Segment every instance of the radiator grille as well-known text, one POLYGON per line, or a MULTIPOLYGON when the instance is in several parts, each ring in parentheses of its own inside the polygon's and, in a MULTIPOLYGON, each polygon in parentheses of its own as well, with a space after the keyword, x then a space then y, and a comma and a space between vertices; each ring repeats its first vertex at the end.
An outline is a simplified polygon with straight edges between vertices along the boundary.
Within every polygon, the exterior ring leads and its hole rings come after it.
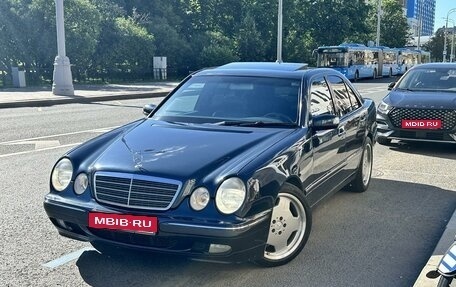
POLYGON ((95 198, 100 202, 118 206, 141 209, 160 210, 166 210, 171 207, 177 196, 182 184, 178 181, 161 178, 132 174, 108 172, 96 172, 94 180, 94 190, 95 198))
POLYGON ((452 130, 456 125, 456 110, 442 109, 417 109, 399 108, 395 108, 389 113, 389 117, 394 126, 401 129, 401 120, 435 120, 440 119, 442 122, 442 130, 452 130))

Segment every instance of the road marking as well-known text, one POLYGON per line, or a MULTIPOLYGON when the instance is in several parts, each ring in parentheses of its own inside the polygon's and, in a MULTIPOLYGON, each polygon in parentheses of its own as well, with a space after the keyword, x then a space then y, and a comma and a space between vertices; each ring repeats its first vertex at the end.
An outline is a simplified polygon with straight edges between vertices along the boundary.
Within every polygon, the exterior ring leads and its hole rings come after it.
POLYGON ((7 154, 4 154, 0 155, 0 159, 1 158, 18 155, 26 154, 35 152, 40 151, 50 150, 54 149, 67 147, 76 146, 81 144, 81 142, 77 143, 75 143, 64 145, 39 149, 26 151, 19 152, 7 154))
POLYGON ((115 126, 111 127, 101 128, 88 130, 73 132, 65 133, 52 135, 37 137, 32 138, 15 140, 3 142, 0 142, 1 145, 14 143, 19 142, 29 141, 34 140, 38 140, 48 138, 63 136, 80 134, 84 133, 88 133, 93 132, 102 133, 107 130, 111 130, 119 126, 115 126))
POLYGON ((383 92, 385 91, 385 87, 380 86, 378 87, 373 87, 365 89, 358 89, 359 91, 362 95, 375 93, 379 92, 383 92))
POLYGON ((35 146, 35 150, 40 150, 45 148, 56 147, 60 146, 61 145, 59 140, 45 140, 43 141, 32 140, 28 141, 23 141, 5 144, 3 145, 23 145, 34 144, 35 146))
POLYGON ((81 249, 62 256, 54 260, 48 262, 44 264, 42 264, 42 266, 53 269, 54 268, 58 267, 78 258, 84 253, 82 252, 95 250, 95 249, 91 247, 87 247, 81 249))

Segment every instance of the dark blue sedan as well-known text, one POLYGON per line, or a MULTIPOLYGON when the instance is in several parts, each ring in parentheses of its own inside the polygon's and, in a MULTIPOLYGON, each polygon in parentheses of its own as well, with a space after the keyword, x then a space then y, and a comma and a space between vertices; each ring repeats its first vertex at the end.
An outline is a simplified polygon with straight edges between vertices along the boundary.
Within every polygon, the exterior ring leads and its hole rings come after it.
POLYGON ((388 145, 393 140, 436 142, 456 143, 456 64, 452 63, 431 63, 416 66, 411 69, 396 83, 391 83, 389 88, 391 91, 381 102, 378 107, 377 119, 378 127, 378 136, 377 141, 381 144, 388 145))
POLYGON ((357 192, 363 192, 368 188, 371 176, 374 144, 376 135, 376 108, 372 100, 362 98, 349 81, 340 73, 331 69, 307 69, 307 65, 292 63, 233 63, 216 68, 203 70, 189 76, 156 107, 150 105, 145 107, 146 118, 128 124, 93 139, 70 151, 57 162, 52 171, 50 182, 50 193, 46 195, 44 203, 46 213, 61 235, 75 239, 89 242, 102 253, 133 249, 184 255, 195 259, 220 262, 239 262, 251 260, 265 266, 275 266, 287 263, 299 254, 308 239, 312 223, 311 207, 327 196, 345 187, 357 192))

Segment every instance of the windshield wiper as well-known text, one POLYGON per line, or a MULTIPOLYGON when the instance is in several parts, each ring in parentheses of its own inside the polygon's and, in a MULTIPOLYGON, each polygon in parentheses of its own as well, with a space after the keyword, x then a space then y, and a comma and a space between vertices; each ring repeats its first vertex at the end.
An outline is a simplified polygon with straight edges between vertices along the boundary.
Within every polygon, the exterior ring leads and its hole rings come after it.
POLYGON ((214 125, 234 126, 253 127, 292 127, 297 125, 294 123, 288 122, 290 123, 282 122, 273 122, 253 121, 224 121, 220 122, 214 123, 214 125))

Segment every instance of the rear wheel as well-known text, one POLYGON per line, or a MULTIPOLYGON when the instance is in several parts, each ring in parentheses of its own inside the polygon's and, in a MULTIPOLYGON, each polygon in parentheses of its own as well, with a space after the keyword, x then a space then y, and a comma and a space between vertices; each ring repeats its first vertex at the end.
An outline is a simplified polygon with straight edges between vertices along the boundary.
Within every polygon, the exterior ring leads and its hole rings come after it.
POLYGON ((255 261, 260 265, 267 267, 279 266, 287 263, 296 257, 303 248, 309 237, 312 222, 311 217, 311 210, 301 190, 292 184, 285 183, 278 195, 272 213, 268 237, 263 256, 255 261))
POLYGON ((355 192, 362 192, 366 191, 369 185, 371 178, 373 162, 373 148, 371 139, 367 136, 364 146, 360 163, 357 170, 356 175, 352 182, 349 184, 348 189, 355 192))
POLYGON ((360 72, 356 71, 354 76, 354 80, 356 83, 359 79, 359 73, 360 72))

